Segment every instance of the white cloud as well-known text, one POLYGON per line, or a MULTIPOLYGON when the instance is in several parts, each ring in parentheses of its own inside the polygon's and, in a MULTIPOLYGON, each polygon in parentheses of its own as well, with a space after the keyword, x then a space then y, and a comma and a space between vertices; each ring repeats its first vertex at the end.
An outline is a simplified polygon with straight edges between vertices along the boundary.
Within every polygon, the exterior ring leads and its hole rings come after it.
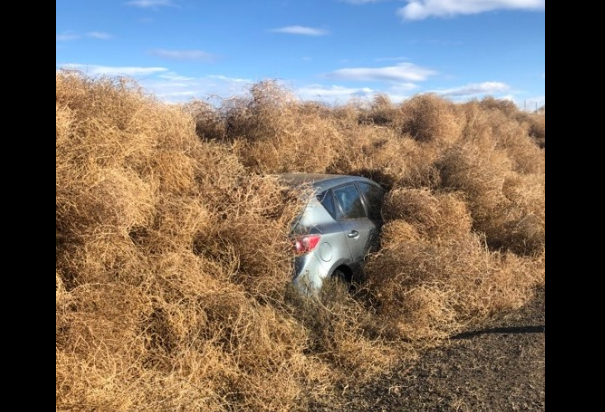
MULTIPOLYGON (((122 76, 134 78, 144 90, 161 100, 171 103, 183 102, 194 98, 210 101, 219 105, 232 97, 244 96, 257 80, 230 77, 219 74, 196 77, 184 75, 162 67, 107 66, 74 63, 61 65, 61 69, 75 70, 87 76, 122 76)), ((377 94, 387 94, 393 102, 400 102, 410 98, 412 93, 427 92, 413 82, 400 81, 389 83, 384 87, 375 88, 364 85, 353 87, 337 85, 313 84, 300 87, 289 87, 302 100, 320 101, 331 104, 345 103, 352 99, 369 102, 377 94)), ((511 95, 511 89, 507 84, 499 82, 485 82, 448 89, 436 90, 432 92, 457 101, 488 95, 514 100, 522 108, 524 102, 519 95, 511 95)), ((545 96, 526 98, 528 108, 540 107, 545 104, 545 96)))
POLYGON ((433 75, 438 74, 435 71, 415 65, 411 63, 401 63, 393 66, 378 68, 347 68, 334 71, 325 75, 326 77, 336 79, 350 81, 378 81, 401 82, 408 82, 423 81, 433 75))
POLYGON ((545 0, 405 0, 409 3, 404 7, 398 10, 398 15, 407 20, 420 20, 432 17, 449 17, 462 14, 475 14, 497 10, 519 10, 540 11, 545 10, 545 0))
MULTIPOLYGON (((68 31, 60 34, 56 34, 56 41, 59 42, 70 41, 79 39, 83 36, 74 32, 68 31)), ((92 38, 100 40, 107 40, 113 38, 111 34, 103 32, 97 31, 93 31, 86 33, 86 37, 92 38)))
POLYGON ((500 82, 485 82, 481 83, 471 84, 455 88, 434 91, 434 93, 447 97, 452 97, 456 98, 465 97, 471 97, 485 95, 492 95, 508 91, 510 88, 507 84, 500 82))
POLYGON ((122 76, 133 78, 144 91, 153 95, 159 99, 169 103, 183 102, 194 98, 208 100, 213 100, 220 103, 222 99, 227 99, 234 96, 243 96, 253 84, 252 80, 240 78, 232 78, 222 75, 210 75, 202 77, 185 76, 163 67, 118 67, 73 63, 61 65, 61 69, 78 71, 84 75, 92 77, 101 76, 122 76))
POLYGON ((525 99, 522 101, 518 101, 517 103, 519 107, 532 111, 538 109, 546 104, 546 98, 543 94, 543 96, 536 96, 525 99))
POLYGON ((89 32, 86 34, 87 36, 88 37, 101 40, 105 40, 112 39, 113 37, 111 34, 103 32, 95 31, 91 31, 93 32, 89 32))
POLYGON ((353 4, 365 4, 374 3, 382 1, 386 1, 384 0, 342 0, 342 1, 353 4))
POLYGON ((59 42, 75 40, 79 38, 80 37, 79 35, 75 33, 70 31, 67 31, 60 34, 56 34, 56 41, 59 42))
POLYGON ((296 94, 305 99, 328 98, 349 97, 354 96, 365 95, 375 93, 373 89, 367 87, 359 88, 349 88, 335 85, 331 86, 315 85, 309 85, 296 89, 296 94))
POLYGON ((249 83, 253 82, 249 79, 239 78, 230 78, 226 76, 220 75, 208 75, 210 76, 206 76, 210 79, 214 79, 235 83, 249 83))
POLYGON ((354 98, 357 102, 365 102, 370 103, 375 96, 379 94, 388 96, 392 102, 397 103, 401 102, 411 97, 411 91, 419 87, 411 83, 401 83, 385 89, 375 89, 368 87, 363 87, 353 88, 336 85, 326 86, 317 84, 301 87, 294 90, 295 94, 304 100, 319 101, 331 104, 337 104, 346 103, 354 98))
POLYGON ((324 36, 329 34, 329 31, 322 29, 300 26, 290 26, 271 30, 272 32, 290 34, 312 36, 324 36))
POLYGON ((168 68, 158 67, 143 67, 125 66, 121 67, 117 66, 88 65, 84 64, 77 64, 74 63, 70 64, 65 64, 60 67, 63 69, 80 71, 89 76, 147 76, 165 72, 167 72, 168 68))
POLYGON ((402 93, 406 93, 418 88, 419 87, 417 84, 413 83, 398 83, 393 85, 393 86, 389 88, 388 93, 395 94, 402 93))
POLYGON ((132 6, 140 8, 157 8, 162 7, 173 6, 172 0, 132 0, 134 1, 127 2, 126 5, 132 6))
POLYGON ((235 78, 219 75, 213 75, 197 78, 189 78, 177 75, 172 72, 172 76, 167 76, 163 75, 156 78, 145 79, 140 81, 140 85, 146 90, 152 93, 157 97, 162 100, 173 103, 186 101, 194 98, 207 100, 214 99, 219 102, 223 99, 227 99, 233 96, 241 96, 248 90, 253 83, 251 80, 235 78))
POLYGON ((166 59, 179 60, 195 60, 207 62, 212 62, 216 60, 216 56, 210 53, 200 50, 177 50, 158 49, 154 50, 150 50, 149 54, 162 58, 166 59))
POLYGON ((401 56, 403 57, 388 57, 376 58, 375 61, 378 62, 399 62, 409 60, 409 58, 405 57, 401 56))
POLYGON ((177 73, 170 71, 172 72, 167 72, 163 73, 158 76, 160 78, 172 81, 182 81, 186 82, 189 81, 194 80, 194 78, 185 76, 178 75, 177 73))

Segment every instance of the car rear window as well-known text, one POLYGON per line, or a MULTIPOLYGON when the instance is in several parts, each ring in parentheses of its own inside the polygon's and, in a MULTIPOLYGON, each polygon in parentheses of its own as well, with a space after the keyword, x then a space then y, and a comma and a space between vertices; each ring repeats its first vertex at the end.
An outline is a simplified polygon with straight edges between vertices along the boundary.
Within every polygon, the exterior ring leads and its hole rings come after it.
POLYGON ((331 190, 329 190, 317 195, 317 199, 334 219, 338 220, 338 215, 331 190))
POLYGON ((342 213, 342 219, 354 219, 365 218, 366 214, 359 192, 354 184, 348 184, 350 185, 343 186, 333 189, 335 199, 340 206, 342 213))
POLYGON ((366 205, 368 209, 368 217, 372 220, 378 221, 382 220, 381 212, 383 201, 384 195, 384 191, 380 188, 375 185, 367 183, 359 182, 358 184, 359 188, 366 200, 366 205))

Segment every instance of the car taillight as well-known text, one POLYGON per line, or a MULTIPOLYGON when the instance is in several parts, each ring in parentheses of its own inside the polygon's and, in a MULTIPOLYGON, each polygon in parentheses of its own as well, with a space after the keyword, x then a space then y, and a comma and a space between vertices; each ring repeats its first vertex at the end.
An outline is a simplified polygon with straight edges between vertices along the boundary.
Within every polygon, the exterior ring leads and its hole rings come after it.
POLYGON ((307 254, 315 249, 319 243, 321 236, 319 235, 302 235, 294 238, 293 241, 296 255, 300 255, 307 254))

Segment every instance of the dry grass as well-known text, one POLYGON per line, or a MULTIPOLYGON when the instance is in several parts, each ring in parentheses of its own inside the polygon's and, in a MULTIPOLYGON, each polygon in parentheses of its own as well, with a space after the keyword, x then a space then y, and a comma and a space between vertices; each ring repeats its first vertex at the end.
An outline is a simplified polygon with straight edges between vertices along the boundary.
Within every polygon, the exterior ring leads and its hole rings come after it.
POLYGON ((462 131, 464 127, 464 117, 459 115, 457 106, 450 102, 435 95, 428 94, 417 96, 402 104, 400 109, 401 113, 401 131, 403 135, 409 134, 416 140, 420 142, 431 142, 437 144, 450 144, 460 139, 462 131))
POLYGON ((426 239, 436 241, 463 236, 471 231, 472 220, 466 203, 453 194, 433 194, 427 189, 403 188, 397 188, 390 191, 385 200, 383 211, 383 217, 387 220, 401 220, 412 225, 416 232, 426 239))
MULTIPOLYGON (((545 244, 545 171, 540 167, 536 173, 515 173, 514 163, 506 149, 497 148, 495 143, 489 146, 482 142, 465 142, 448 150, 440 161, 442 188, 458 190, 465 195, 473 220, 473 229, 484 234, 489 245, 495 249, 505 248, 520 254, 539 253, 545 244)), ((544 155, 538 152, 536 161, 541 161, 544 155)))
POLYGON ((534 113, 521 112, 513 102, 505 100, 499 100, 489 97, 479 102, 473 102, 472 105, 477 105, 481 109, 490 113, 498 113, 515 120, 519 123, 528 127, 529 132, 529 136, 533 138, 538 145, 543 148, 545 147, 546 120, 545 113, 545 107, 534 113))
POLYGON ((545 148, 546 121, 546 117, 545 114, 536 114, 527 117, 530 125, 530 136, 534 138, 536 142, 541 148, 545 148))
POLYGON ((368 124, 378 126, 386 126, 394 128, 397 126, 397 121, 399 117, 399 111, 387 95, 376 95, 369 109, 363 112, 359 117, 359 121, 363 124, 368 124))
POLYGON ((418 349, 500 311, 518 307, 530 298, 533 284, 545 284, 545 155, 533 141, 542 138, 537 123, 507 104, 493 100, 457 105, 434 96, 418 96, 397 106, 382 95, 367 107, 358 102, 335 108, 300 102, 273 81, 256 84, 247 97, 227 100, 218 109, 197 101, 184 107, 169 106, 144 95, 133 82, 121 79, 90 79, 70 72, 56 75, 56 409, 63 411, 174 411, 302 411, 319 398, 337 397, 336 387, 362 383, 387 370, 397 359, 415 357, 418 349), (387 220, 382 238, 383 250, 369 258, 368 280, 353 297, 337 283, 328 283, 317 299, 304 299, 290 291, 291 257, 288 225, 300 209, 299 200, 267 174, 286 171, 335 172, 370 176, 391 189, 383 212, 387 220))
POLYGON ((519 257, 509 253, 505 254, 490 252, 476 235, 469 234, 452 240, 433 242, 410 240, 405 231, 401 241, 395 242, 395 237, 391 232, 391 244, 379 253, 371 257, 367 267, 369 281, 366 287, 372 295, 378 308, 378 317, 389 335, 413 341, 422 340, 442 339, 472 324, 476 324, 499 311, 517 308, 527 301, 533 292, 533 287, 542 282, 540 269, 534 265, 532 259, 519 257))
POLYGON ((274 82, 266 81, 252 87, 249 97, 229 100, 223 109, 227 127, 227 139, 232 141, 233 147, 243 164, 255 172, 268 173, 297 171, 310 172, 323 172, 329 167, 336 155, 338 148, 342 146, 342 137, 329 118, 325 118, 322 106, 302 105, 290 92, 282 88, 274 82))
POLYGON ((484 101, 468 103, 462 106, 464 112, 467 119, 467 125, 465 131, 465 138, 485 148, 487 146, 493 146, 498 149, 504 150, 512 163, 511 167, 517 172, 529 174, 543 173, 545 168, 545 153, 537 143, 538 136, 534 135, 535 124, 540 121, 545 122, 545 116, 519 112, 511 102, 493 102, 488 105, 489 110, 484 110, 485 103, 491 101, 489 98, 484 101), (491 105, 496 105, 494 109, 491 105))
POLYGON ((183 110, 188 113, 193 117, 196 126, 195 130, 197 135, 201 138, 207 140, 224 140, 226 137, 226 129, 225 122, 221 115, 215 107, 203 101, 196 100, 188 103, 183 106, 183 110))

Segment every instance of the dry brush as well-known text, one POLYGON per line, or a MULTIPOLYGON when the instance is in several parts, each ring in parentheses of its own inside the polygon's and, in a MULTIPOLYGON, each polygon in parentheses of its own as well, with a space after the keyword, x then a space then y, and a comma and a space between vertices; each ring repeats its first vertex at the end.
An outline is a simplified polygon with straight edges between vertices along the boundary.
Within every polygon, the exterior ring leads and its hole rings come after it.
POLYGON ((56 74, 56 410, 154 411, 305 410, 320 398, 338 399, 336 388, 364 382, 426 345, 476 324, 501 311, 517 308, 530 299, 534 285, 545 283, 545 161, 543 120, 491 99, 458 105, 433 95, 419 96, 396 105, 382 95, 368 106, 356 101, 338 108, 298 101, 290 92, 271 80, 254 85, 247 96, 225 101, 219 108, 195 101, 183 107, 166 105, 143 93, 135 84, 125 79, 92 79, 73 73, 56 74), (299 200, 270 175, 286 171, 349 173, 372 177, 389 189, 383 212, 385 220, 381 251, 369 257, 366 281, 353 296, 331 282, 316 299, 301 298, 288 287, 292 269, 288 228, 299 209, 299 200))

